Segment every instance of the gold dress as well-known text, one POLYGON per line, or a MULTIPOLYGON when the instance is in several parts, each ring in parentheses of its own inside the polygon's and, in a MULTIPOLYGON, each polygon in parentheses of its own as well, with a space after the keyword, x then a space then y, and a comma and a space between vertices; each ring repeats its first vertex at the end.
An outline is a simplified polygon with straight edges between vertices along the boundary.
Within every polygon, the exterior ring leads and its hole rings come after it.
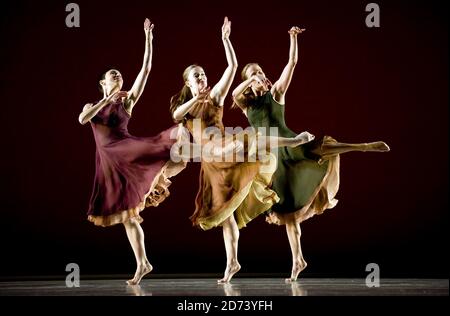
POLYGON ((276 160, 275 155, 269 153, 266 160, 248 159, 256 150, 257 134, 253 132, 247 133, 239 133, 232 135, 226 133, 222 122, 223 112, 223 107, 215 104, 210 100, 203 103, 197 103, 185 117, 184 122, 196 143, 204 145, 209 142, 214 141, 221 146, 241 137, 244 141, 244 160, 239 162, 233 161, 206 161, 202 156, 199 180, 199 188, 195 202, 195 211, 190 218, 193 224, 205 230, 220 226, 223 221, 233 214, 235 218, 239 228, 245 227, 248 222, 271 208, 273 204, 279 201, 277 194, 270 188, 272 176, 276 169, 276 160), (215 128, 221 132, 220 139, 204 138, 206 128, 215 128), (200 128, 193 128, 197 124, 200 128))

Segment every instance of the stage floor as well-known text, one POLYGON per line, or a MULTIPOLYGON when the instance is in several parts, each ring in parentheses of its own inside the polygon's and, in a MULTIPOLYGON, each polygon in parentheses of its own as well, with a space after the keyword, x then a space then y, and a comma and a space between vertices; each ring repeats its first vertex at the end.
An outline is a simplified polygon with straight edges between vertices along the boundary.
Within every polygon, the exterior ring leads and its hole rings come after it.
POLYGON ((99 279, 80 280, 80 287, 67 287, 64 280, 14 281, 0 282, 0 296, 449 296, 449 279, 381 279, 379 287, 367 287, 364 279, 303 278, 291 284, 287 283, 282 278, 234 278, 230 284, 217 284, 215 278, 185 278, 181 279, 169 278, 165 279, 145 278, 138 287, 125 285, 125 279, 117 279, 111 280, 99 279))

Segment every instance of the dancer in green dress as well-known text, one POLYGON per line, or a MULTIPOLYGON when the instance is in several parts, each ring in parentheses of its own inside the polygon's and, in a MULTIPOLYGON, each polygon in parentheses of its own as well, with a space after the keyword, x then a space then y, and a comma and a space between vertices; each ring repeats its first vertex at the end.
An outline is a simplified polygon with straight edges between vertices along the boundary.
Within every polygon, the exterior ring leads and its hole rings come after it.
MULTIPOLYGON (((335 197, 339 187, 339 154, 354 151, 365 151, 382 152, 389 151, 389 147, 383 142, 352 144, 338 142, 329 136, 324 136, 306 144, 294 148, 284 147, 278 147, 278 162, 277 169, 273 177, 272 187, 280 198, 279 203, 274 205, 267 215, 267 222, 281 225, 285 225, 292 253, 293 262, 291 276, 286 281, 295 281, 300 273, 307 265, 303 257, 300 242, 300 223, 316 214, 321 214, 324 210, 335 207, 337 201, 335 197)), ((279 137, 294 137, 298 135, 287 127, 284 119, 285 101, 285 95, 289 86, 298 58, 297 35, 305 30, 294 26, 289 30, 290 38, 290 47, 289 60, 278 80, 272 85, 265 75, 261 67, 256 63, 247 64, 242 71, 242 82, 233 92, 234 106, 238 106, 243 111, 252 127, 257 128, 265 127, 268 133, 271 127, 277 127, 279 137)))

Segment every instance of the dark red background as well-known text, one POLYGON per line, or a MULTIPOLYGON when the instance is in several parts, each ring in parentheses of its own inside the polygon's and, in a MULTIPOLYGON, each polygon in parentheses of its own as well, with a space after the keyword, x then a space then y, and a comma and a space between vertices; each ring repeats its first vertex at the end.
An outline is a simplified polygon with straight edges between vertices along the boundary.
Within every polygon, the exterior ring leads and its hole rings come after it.
MULTIPOLYGON (((447 245, 448 192, 448 23, 442 6, 423 1, 377 1, 381 9, 381 28, 367 28, 365 6, 369 1, 160 1, 130 1, 115 4, 111 1, 77 1, 81 10, 81 28, 65 27, 65 2, 20 1, 1 5, 1 121, 3 125, 1 165, 1 245, 0 276, 4 277, 65 274, 65 265, 70 262, 79 263, 82 274, 133 273, 135 264, 123 227, 99 228, 88 222, 85 215, 93 178, 95 145, 90 127, 79 125, 77 118, 84 104, 101 98, 96 86, 99 75, 113 66, 124 75, 125 89, 129 89, 141 66, 144 46, 143 20, 148 16, 155 25, 153 67, 145 91, 136 108, 129 129, 134 135, 151 136, 172 124, 168 109, 168 99, 182 87, 181 73, 187 65, 197 62, 204 66, 211 84, 216 83, 227 65, 219 32, 225 15, 232 21, 231 37, 241 69, 247 62, 259 61, 273 82, 277 79, 288 59, 289 37, 287 32, 294 24, 308 29, 299 38, 299 63, 286 99, 287 124, 295 131, 307 130, 316 135, 327 134, 346 142, 384 140, 392 147, 390 154, 352 153, 343 156, 341 162, 341 185, 337 207, 302 224, 302 245, 308 265, 305 276, 364 276, 366 263, 379 263, 382 276, 448 277, 447 245)), ((156 209, 148 209, 143 212, 147 251, 156 273, 220 273, 226 264, 221 229, 204 232, 192 227, 188 217, 193 213, 199 167, 199 163, 193 163, 173 181, 171 197, 156 209)), ((240 250, 242 273, 288 273, 292 264, 285 228, 268 225, 261 216, 241 231, 240 250)), ((227 98, 224 121, 227 126, 248 126, 245 117, 238 111, 228 109, 232 101, 227 98)), ((240 79, 236 76, 234 88, 240 79)))

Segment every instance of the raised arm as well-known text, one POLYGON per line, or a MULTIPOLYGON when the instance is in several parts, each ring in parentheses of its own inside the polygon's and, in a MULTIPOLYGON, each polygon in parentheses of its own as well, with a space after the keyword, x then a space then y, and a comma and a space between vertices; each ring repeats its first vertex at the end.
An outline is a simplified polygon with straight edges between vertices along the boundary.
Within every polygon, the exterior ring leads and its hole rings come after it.
POLYGON ((228 66, 222 76, 218 83, 212 89, 210 94, 215 103, 221 106, 223 105, 225 98, 230 88, 238 67, 235 53, 233 47, 229 38, 231 31, 231 20, 230 22, 226 16, 222 28, 222 40, 224 45, 228 66))
POLYGON ((272 94, 275 100, 283 105, 284 103, 285 94, 290 84, 293 74, 296 65, 298 60, 298 50, 297 35, 301 33, 306 30, 298 27, 293 27, 289 30, 290 38, 290 43, 289 60, 282 73, 280 77, 273 85, 271 89, 272 94))
POLYGON ((149 19, 145 19, 144 26, 145 35, 146 39, 145 44, 145 50, 142 68, 141 69, 130 91, 129 91, 127 100, 125 103, 125 107, 127 111, 131 114, 133 108, 136 103, 141 95, 143 91, 149 74, 151 69, 152 57, 152 52, 153 48, 152 44, 153 36, 152 29, 153 31, 154 26, 149 19))

